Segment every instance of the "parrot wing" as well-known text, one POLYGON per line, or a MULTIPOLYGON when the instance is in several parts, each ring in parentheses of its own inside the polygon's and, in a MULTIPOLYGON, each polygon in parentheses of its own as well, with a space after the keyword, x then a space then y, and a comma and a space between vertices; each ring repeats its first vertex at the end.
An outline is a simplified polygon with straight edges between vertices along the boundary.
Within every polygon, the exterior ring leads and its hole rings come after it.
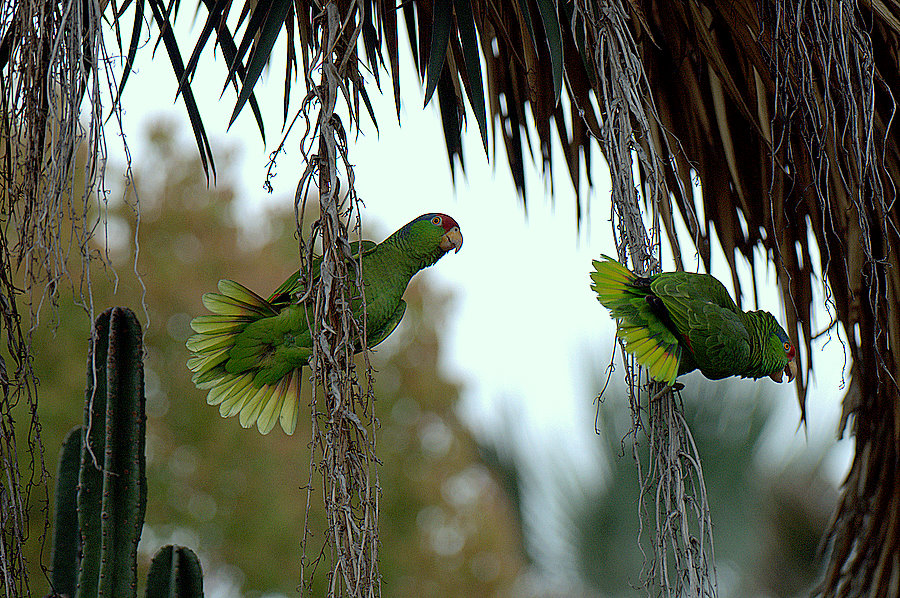
POLYGON ((638 364, 646 368, 652 378, 670 385, 674 384, 682 357, 682 349, 677 338, 659 319, 653 312, 649 304, 644 301, 642 305, 638 304, 628 318, 620 319, 617 334, 624 342, 626 351, 633 354, 638 364))
POLYGON ((708 379, 717 379, 735 375, 745 370, 750 359, 751 349, 749 332, 735 314, 714 304, 700 301, 690 302, 691 313, 689 328, 686 334, 689 346, 697 366, 708 379))
POLYGON ((738 308, 725 287, 719 280, 708 274, 685 272, 664 272, 653 277, 650 287, 653 293, 660 298, 669 297, 677 297, 699 299, 718 306, 725 310, 735 313, 739 312, 738 308))
MULTIPOLYGON (((298 270, 286 279, 272 294, 268 300, 268 302, 276 306, 281 306, 286 305, 294 301, 293 298, 306 292, 306 287, 303 283, 301 275, 302 271, 298 270)), ((357 259, 363 255, 371 253, 377 246, 375 242, 368 240, 364 240, 360 242, 356 241, 350 243, 351 253, 353 259, 357 259), (360 253, 360 243, 362 247, 362 253, 360 253)), ((314 256, 312 266, 312 279, 318 278, 322 260, 322 256, 314 256)))
POLYGON ((725 297, 729 297, 723 286, 711 276, 687 273, 670 273, 656 277, 651 285, 655 295, 659 298, 674 326, 682 337, 694 361, 703 374, 710 379, 717 379, 733 375, 740 371, 750 358, 750 334, 737 315, 737 308, 730 309, 734 301, 723 301, 723 295, 717 292, 710 296, 706 291, 720 287, 725 297), (714 280, 718 285, 709 282, 714 280))

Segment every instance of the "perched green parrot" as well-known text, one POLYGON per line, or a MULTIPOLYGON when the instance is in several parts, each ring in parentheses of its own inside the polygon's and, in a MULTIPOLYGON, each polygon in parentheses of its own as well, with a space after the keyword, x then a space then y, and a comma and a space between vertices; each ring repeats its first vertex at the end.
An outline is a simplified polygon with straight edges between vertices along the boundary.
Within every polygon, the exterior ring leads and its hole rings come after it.
MULTIPOLYGON (((214 314, 195 317, 190 324, 196 333, 185 343, 193 355, 188 362, 196 387, 208 391, 207 403, 218 406, 222 417, 238 415, 241 425, 246 428, 256 425, 261 433, 267 434, 278 420, 287 434, 292 434, 296 426, 302 367, 307 364, 312 352, 312 341, 308 323, 313 321, 313 308, 301 300, 307 290, 298 271, 290 277, 266 300, 239 284, 228 280, 221 280, 218 285, 219 293, 204 293, 203 304, 214 314)), ((414 219, 379 244, 369 241, 351 244, 352 252, 360 258, 366 310, 366 343, 369 349, 384 340, 398 325, 406 309, 402 296, 410 280, 418 271, 435 263, 451 249, 460 250, 463 240, 459 225, 449 216, 432 212, 414 219)), ((354 300, 351 307, 356 315, 362 315, 362 301, 354 300)), ((313 276, 318 276, 321 258, 313 262, 313 276)))
POLYGON ((747 312, 739 310, 722 283, 710 275, 684 272, 667 272, 648 277, 638 276, 605 254, 601 260, 593 260, 592 286, 600 301, 618 321, 618 336, 625 342, 625 348, 654 379, 672 386, 677 376, 698 369, 709 379, 719 379, 732 376, 757 378, 768 376, 780 383, 784 372, 792 381, 796 372, 795 350, 784 330, 770 313, 762 310, 747 312))

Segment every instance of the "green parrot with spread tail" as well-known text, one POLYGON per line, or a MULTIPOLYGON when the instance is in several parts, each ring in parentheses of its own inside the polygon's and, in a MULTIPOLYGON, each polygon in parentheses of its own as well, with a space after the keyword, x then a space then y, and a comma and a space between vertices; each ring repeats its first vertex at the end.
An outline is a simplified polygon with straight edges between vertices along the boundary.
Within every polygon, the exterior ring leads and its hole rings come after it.
MULTIPOLYGON (((297 420, 302 368, 312 356, 312 338, 308 323, 313 321, 313 307, 304 301, 307 290, 299 271, 289 277, 267 300, 234 281, 220 280, 217 293, 205 293, 202 302, 212 314, 195 317, 190 324, 196 333, 185 343, 192 354, 188 362, 196 387, 208 391, 207 403, 218 406, 223 418, 238 415, 241 425, 246 428, 256 425, 261 433, 267 434, 278 420, 286 434, 293 434, 297 420)), ((419 271, 435 263, 452 249, 458 252, 464 242, 458 223, 446 214, 432 213, 417 217, 377 245, 369 240, 351 244, 351 251, 359 260, 365 299, 366 346, 373 347, 389 336, 399 323, 407 307, 402 296, 412 277, 419 271)), ((352 309, 357 318, 363 314, 363 301, 353 300, 352 309)), ((313 277, 318 276, 322 258, 313 261, 313 277)))
POLYGON ((640 277, 607 255, 593 262, 592 287, 601 302, 618 321, 618 337, 624 341, 625 350, 658 381, 672 385, 677 376, 697 369, 710 380, 734 376, 757 378, 768 376, 779 383, 786 373, 790 382, 796 374, 795 349, 784 330, 771 313, 762 310, 746 312, 739 310, 722 283, 711 275, 685 272, 667 272, 648 277, 640 277))

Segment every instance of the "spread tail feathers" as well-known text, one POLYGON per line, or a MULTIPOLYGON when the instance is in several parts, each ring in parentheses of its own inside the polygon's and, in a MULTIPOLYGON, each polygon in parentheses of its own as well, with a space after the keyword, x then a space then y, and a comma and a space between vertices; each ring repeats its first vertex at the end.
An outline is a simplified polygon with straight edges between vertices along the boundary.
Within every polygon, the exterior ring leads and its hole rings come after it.
POLYGON ((227 372, 225 365, 237 337, 251 322, 277 315, 278 311, 268 302, 240 284, 227 280, 221 280, 218 285, 219 293, 207 293, 202 297, 203 304, 214 314, 195 317, 190 324, 196 333, 185 344, 192 354, 186 365, 193 373, 192 379, 197 387, 208 391, 207 402, 211 405, 219 405, 220 414, 224 417, 239 415, 240 424, 246 428, 256 425, 261 433, 267 434, 279 420, 286 434, 292 434, 296 426, 301 380, 299 367, 272 383, 260 383, 254 370, 237 373, 227 372))
POLYGON ((619 325, 618 334, 625 344, 625 350, 633 355, 638 363, 645 368, 653 379, 672 385, 677 377, 681 354, 681 349, 677 342, 673 343, 657 335, 652 335, 648 327, 629 325, 623 322, 619 325))
MULTIPOLYGON (((634 274, 624 266, 608 256, 603 255, 601 260, 593 260, 595 271, 590 274, 593 283, 591 288, 597 293, 599 301, 609 309, 614 310, 619 306, 624 306, 630 298, 634 297, 632 286, 636 278, 634 274)), ((613 316, 618 317, 614 312, 613 316)))
POLYGON ((601 260, 592 261, 595 271, 591 273, 592 288, 597 294, 599 300, 619 322, 617 334, 624 343, 625 350, 633 355, 638 364, 646 368, 652 378, 670 385, 674 382, 678 373, 681 356, 681 348, 676 337, 653 311, 646 299, 650 289, 638 285, 638 277, 624 266, 610 257, 603 255, 601 260))

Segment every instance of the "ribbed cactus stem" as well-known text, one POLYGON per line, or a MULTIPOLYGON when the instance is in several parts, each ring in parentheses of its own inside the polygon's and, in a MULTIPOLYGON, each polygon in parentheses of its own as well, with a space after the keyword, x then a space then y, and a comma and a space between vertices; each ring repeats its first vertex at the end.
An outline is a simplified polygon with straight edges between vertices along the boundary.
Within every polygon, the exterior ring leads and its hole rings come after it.
POLYGON ((53 534, 52 565, 51 581, 54 592, 58 595, 74 596, 77 582, 79 543, 76 496, 81 458, 83 426, 76 426, 67 434, 60 452, 55 500, 55 525, 53 534))
MULTIPOLYGON (((53 546, 52 596, 73 596, 77 598, 135 598, 137 594, 137 550, 143 524, 146 502, 145 453, 145 409, 141 328, 133 313, 125 308, 113 308, 102 313, 96 320, 92 334, 88 366, 84 425, 76 427, 68 435, 61 450, 56 496, 56 523, 53 546)), ((202 575, 199 559, 190 549, 171 545, 162 548, 153 558, 147 580, 147 598, 203 598, 202 575)))
POLYGON ((145 421, 141 328, 134 314, 126 308, 111 308, 98 317, 93 330, 88 366, 84 432, 77 504, 82 541, 82 556, 78 578, 77 598, 134 597, 137 592, 136 558, 146 504, 145 457, 144 453, 145 421))
POLYGON ((153 558, 148 572, 146 598, 203 598, 202 572, 199 559, 189 548, 175 545, 166 545, 159 549, 153 558))

